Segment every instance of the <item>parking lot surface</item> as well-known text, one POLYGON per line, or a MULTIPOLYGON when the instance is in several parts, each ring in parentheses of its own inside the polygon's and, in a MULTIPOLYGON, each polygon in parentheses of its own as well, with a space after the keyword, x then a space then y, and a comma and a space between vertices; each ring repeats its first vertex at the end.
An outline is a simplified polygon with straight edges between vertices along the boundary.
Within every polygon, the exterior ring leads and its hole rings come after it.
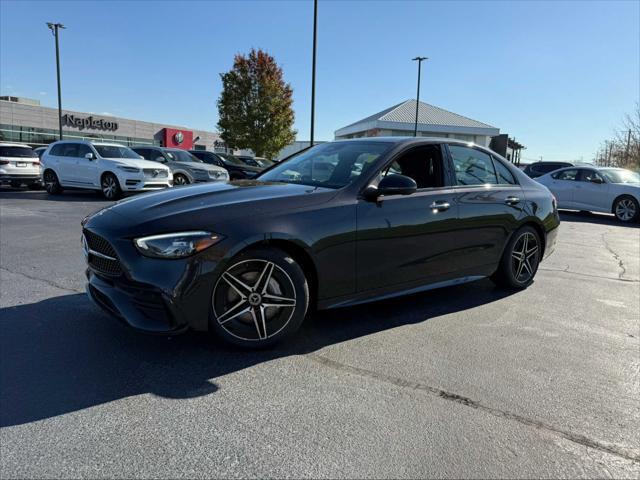
POLYGON ((107 203, 92 193, 65 194, 50 200, 45 193, 4 189, 0 190, 1 291, 0 330, 0 477, 170 477, 638 477, 640 470, 640 228, 618 224, 611 216, 564 213, 556 252, 542 264, 534 284, 524 292, 507 292, 483 281, 374 304, 313 314, 297 335, 273 350, 250 352, 234 349, 200 333, 171 338, 147 336, 131 331, 94 308, 84 293, 84 261, 80 244, 80 219, 107 203))

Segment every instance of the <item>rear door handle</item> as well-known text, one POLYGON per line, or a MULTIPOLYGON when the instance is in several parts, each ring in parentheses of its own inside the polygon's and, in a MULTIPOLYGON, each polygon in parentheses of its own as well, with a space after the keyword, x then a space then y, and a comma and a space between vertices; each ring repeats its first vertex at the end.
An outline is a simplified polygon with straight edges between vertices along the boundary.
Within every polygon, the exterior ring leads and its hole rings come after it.
POLYGON ((435 202, 431 203, 430 208, 436 211, 445 211, 449 209, 450 207, 450 203, 445 201, 433 201, 435 202))
POLYGON ((520 198, 515 196, 509 196, 505 199, 505 203, 509 205, 514 205, 520 202, 520 198))

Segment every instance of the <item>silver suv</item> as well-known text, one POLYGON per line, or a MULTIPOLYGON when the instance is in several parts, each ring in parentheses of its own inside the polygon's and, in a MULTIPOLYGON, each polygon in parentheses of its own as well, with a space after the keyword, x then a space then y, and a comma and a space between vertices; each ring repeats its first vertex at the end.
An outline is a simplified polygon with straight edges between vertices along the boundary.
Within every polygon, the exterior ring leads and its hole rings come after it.
POLYGON ((171 169, 175 186, 189 184, 197 182, 225 182, 229 180, 228 172, 223 168, 205 163, 201 160, 197 158, 186 150, 167 148, 152 146, 135 146, 131 149, 148 160, 159 162, 165 165, 171 169))

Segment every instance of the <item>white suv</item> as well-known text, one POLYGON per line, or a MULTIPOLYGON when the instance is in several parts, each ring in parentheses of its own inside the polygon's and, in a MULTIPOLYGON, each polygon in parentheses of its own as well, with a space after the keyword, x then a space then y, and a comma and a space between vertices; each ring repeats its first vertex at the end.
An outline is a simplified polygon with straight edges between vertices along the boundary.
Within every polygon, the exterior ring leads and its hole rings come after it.
POLYGON ((50 145, 42 157, 44 183, 48 193, 53 194, 61 193, 64 188, 100 190, 106 199, 113 200, 119 198, 123 192, 135 192, 162 189, 173 185, 173 176, 168 168, 158 163, 145 160, 129 148, 118 144, 81 141, 59 141, 50 145))
POLYGON ((20 187, 23 183, 32 186, 40 185, 40 179, 41 175, 40 166, 40 161, 38 155, 34 152, 30 146, 17 143, 0 143, 0 183, 6 182, 10 182, 13 187, 20 187))

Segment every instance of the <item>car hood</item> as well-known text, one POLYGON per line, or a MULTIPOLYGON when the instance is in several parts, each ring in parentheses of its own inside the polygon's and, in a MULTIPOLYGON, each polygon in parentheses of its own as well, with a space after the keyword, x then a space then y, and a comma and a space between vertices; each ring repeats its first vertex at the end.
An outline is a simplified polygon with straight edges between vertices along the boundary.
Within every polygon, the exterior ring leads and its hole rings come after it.
POLYGON ((123 166, 128 166, 138 168, 165 169, 163 168, 167 168, 161 164, 157 162, 150 161, 141 159, 113 158, 104 158, 104 160, 107 160, 123 166))
POLYGON ((176 167, 177 167, 189 170, 194 170, 215 171, 227 171, 221 167, 204 163, 186 162, 177 162, 173 161, 175 162, 170 162, 176 167))
POLYGON ((168 189, 141 195, 123 200, 95 213, 85 219, 89 227, 103 228, 120 230, 128 235, 157 233, 189 229, 218 228, 223 221, 243 218, 250 222, 252 216, 274 213, 282 214, 287 211, 299 209, 326 202, 336 194, 336 190, 303 185, 247 180, 240 180, 228 183, 208 183, 168 189))

